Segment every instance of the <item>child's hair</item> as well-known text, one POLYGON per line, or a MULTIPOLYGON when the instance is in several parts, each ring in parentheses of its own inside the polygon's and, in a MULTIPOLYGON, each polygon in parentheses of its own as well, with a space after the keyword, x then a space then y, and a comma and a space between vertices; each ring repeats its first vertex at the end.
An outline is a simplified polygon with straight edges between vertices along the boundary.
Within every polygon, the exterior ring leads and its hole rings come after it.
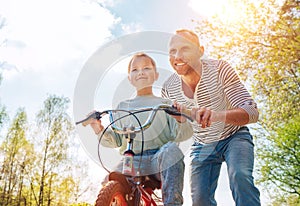
POLYGON ((142 57, 149 58, 155 70, 156 70, 156 64, 153 58, 152 58, 148 55, 142 52, 141 52, 134 54, 131 59, 128 65, 128 74, 130 71, 132 61, 136 58, 142 57))

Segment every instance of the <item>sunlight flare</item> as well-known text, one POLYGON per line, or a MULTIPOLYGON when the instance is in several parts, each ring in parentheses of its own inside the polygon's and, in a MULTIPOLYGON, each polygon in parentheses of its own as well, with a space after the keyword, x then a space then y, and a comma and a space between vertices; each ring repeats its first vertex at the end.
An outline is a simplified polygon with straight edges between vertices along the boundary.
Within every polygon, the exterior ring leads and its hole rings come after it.
POLYGON ((200 15, 205 17, 208 18, 213 18, 211 17, 217 18, 225 22, 232 23, 238 21, 242 18, 244 14, 243 9, 243 5, 240 1, 234 0, 209 0, 211 1, 203 0, 190 0, 189 5, 192 9, 200 15))

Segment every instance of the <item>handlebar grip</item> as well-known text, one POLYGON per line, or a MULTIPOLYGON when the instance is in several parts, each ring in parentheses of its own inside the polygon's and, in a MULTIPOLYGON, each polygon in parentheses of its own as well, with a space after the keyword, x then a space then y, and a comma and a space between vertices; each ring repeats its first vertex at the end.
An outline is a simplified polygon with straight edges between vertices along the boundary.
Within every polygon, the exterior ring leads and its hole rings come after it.
POLYGON ((191 118, 192 118, 192 110, 190 109, 183 108, 181 112, 182 113, 191 118))
POLYGON ((93 118, 94 119, 100 120, 102 116, 100 116, 104 113, 102 112, 103 113, 98 112, 94 112, 85 119, 78 122, 76 122, 76 125, 81 123, 83 126, 86 126, 90 124, 93 118))
POLYGON ((92 120, 92 118, 91 118, 83 122, 82 123, 82 124, 84 127, 90 124, 92 120))
POLYGON ((191 114, 192 114, 191 110, 187 109, 182 109, 181 113, 180 111, 179 113, 178 110, 174 107, 167 107, 169 108, 165 108, 164 111, 171 115, 173 115, 180 116, 180 115, 185 117, 191 121, 193 121, 191 114))

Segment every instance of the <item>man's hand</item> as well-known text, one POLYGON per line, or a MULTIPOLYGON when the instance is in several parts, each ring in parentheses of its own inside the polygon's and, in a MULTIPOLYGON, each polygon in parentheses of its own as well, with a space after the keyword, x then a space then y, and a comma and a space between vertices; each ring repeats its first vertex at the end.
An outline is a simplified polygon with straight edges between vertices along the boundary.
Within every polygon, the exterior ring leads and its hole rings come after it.
POLYGON ((194 120, 196 120, 200 125, 201 123, 201 127, 204 128, 211 126, 212 122, 212 118, 214 111, 211 110, 211 109, 204 107, 200 107, 202 108, 192 108, 192 115, 191 115, 194 120))
POLYGON ((242 125, 246 125, 249 121, 249 117, 248 113, 244 110, 240 108, 233 109, 224 111, 215 111, 205 107, 201 107, 199 108, 192 108, 192 115, 191 113, 192 118, 198 122, 201 126, 203 128, 209 127, 214 122, 223 122, 227 124, 237 125, 241 126, 242 125))

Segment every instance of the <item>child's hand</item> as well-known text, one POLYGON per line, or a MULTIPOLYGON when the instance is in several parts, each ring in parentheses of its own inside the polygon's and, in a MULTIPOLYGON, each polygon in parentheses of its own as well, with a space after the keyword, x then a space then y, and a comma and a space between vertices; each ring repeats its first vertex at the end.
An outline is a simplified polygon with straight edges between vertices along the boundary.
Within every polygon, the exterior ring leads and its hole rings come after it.
POLYGON ((91 126, 95 133, 96 134, 98 134, 103 131, 104 128, 102 124, 101 125, 101 120, 93 119, 92 119, 88 122, 90 122, 90 126, 91 126))
POLYGON ((96 135, 97 134, 98 134, 103 131, 104 128, 102 124, 101 125, 101 120, 93 119, 90 124, 93 129, 96 135))
MULTIPOLYGON (((175 101, 173 104, 173 107, 176 108, 179 113, 182 113, 182 111, 186 110, 185 106, 180 104, 175 101)), ((172 117, 176 119, 178 122, 183 123, 186 121, 186 118, 183 116, 172 115, 172 117)))

